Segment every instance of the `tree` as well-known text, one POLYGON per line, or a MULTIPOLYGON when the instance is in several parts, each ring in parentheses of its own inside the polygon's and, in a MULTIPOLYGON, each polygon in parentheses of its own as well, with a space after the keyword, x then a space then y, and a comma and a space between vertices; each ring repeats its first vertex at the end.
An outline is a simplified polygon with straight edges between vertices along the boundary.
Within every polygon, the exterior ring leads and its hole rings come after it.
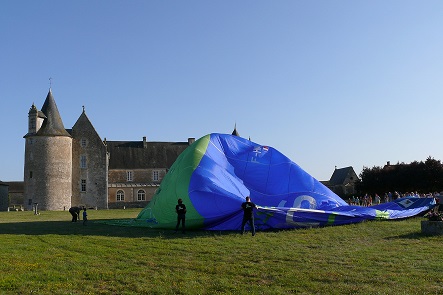
POLYGON ((372 168, 364 167, 360 175, 360 180, 357 186, 359 193, 368 193, 372 194, 377 193, 382 193, 391 191, 408 192, 414 192, 425 193, 443 190, 443 165, 440 160, 436 160, 429 156, 425 162, 421 161, 415 161, 408 164, 402 163, 398 163, 395 165, 387 165, 383 167, 375 166, 372 168))

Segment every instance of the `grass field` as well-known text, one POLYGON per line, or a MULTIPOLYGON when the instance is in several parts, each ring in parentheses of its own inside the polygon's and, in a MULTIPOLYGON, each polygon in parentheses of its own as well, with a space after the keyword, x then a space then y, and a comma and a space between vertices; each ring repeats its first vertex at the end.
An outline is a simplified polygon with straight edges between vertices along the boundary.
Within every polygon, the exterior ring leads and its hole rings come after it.
POLYGON ((97 221, 109 219, 124 219, 135 218, 140 210, 89 210, 89 225, 83 226, 81 222, 72 223, 69 212, 41 212, 40 216, 29 212, 0 212, 0 294, 341 294, 443 294, 443 236, 425 236, 420 233, 420 217, 401 221, 385 221, 369 222, 353 225, 273 232, 258 232, 255 237, 228 232, 191 231, 185 234, 175 234, 171 231, 108 225, 97 221))

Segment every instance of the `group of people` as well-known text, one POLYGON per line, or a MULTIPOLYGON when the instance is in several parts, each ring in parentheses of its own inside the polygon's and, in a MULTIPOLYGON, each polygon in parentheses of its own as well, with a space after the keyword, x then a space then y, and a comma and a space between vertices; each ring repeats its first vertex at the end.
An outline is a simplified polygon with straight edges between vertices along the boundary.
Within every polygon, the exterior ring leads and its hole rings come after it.
POLYGON ((79 207, 71 207, 69 210, 69 211, 72 216, 72 222, 77 222, 77 220, 80 220, 80 212, 83 208, 83 225, 86 225, 87 221, 87 211, 86 207, 81 208, 79 207))
MULTIPOLYGON (((254 216, 253 211, 258 207, 251 201, 251 197, 247 196, 245 201, 241 205, 243 212, 243 217, 241 227, 241 234, 243 235, 245 232, 245 227, 248 222, 250 227, 251 228, 252 236, 255 236, 256 232, 255 231, 254 216)), ((178 199, 178 203, 175 208, 177 216, 177 222, 175 232, 179 231, 180 223, 182 227, 182 233, 185 233, 186 206, 183 203, 182 199, 178 199)))
POLYGON ((362 197, 356 197, 352 196, 348 201, 349 205, 365 206, 370 206, 381 203, 381 199, 379 195, 375 193, 374 200, 371 195, 366 194, 362 197))
POLYGON ((411 192, 402 193, 395 191, 394 193, 390 192, 385 193, 382 198, 376 193, 373 198, 371 194, 366 194, 362 197, 358 197, 353 196, 350 198, 348 200, 349 205, 365 206, 365 207, 379 204, 383 202, 386 203, 391 202, 397 199, 405 197, 415 197, 426 198, 433 197, 438 200, 440 195, 438 192, 423 194, 425 193, 411 192))

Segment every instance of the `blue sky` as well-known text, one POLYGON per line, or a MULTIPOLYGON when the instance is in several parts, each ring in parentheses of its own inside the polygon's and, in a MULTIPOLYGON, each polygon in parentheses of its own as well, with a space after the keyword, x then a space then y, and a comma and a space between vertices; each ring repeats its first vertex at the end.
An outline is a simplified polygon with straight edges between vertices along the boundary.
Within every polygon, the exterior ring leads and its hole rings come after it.
POLYGON ((66 128, 71 128, 81 114, 83 104, 100 137, 110 140, 142 140, 143 135, 152 141, 186 141, 188 137, 199 138, 212 132, 231 133, 236 123, 240 135, 260 144, 274 147, 290 158, 318 180, 328 180, 336 167, 353 166, 358 175, 364 167, 382 166, 387 163, 423 161, 429 156, 443 161, 442 113, 443 107, 443 1, 141 1, 7 1, 0 2, 0 92, 1 110, 0 181, 23 180, 24 136, 27 132, 27 113, 33 102, 40 110, 49 89, 49 78, 52 77, 52 91, 66 128))

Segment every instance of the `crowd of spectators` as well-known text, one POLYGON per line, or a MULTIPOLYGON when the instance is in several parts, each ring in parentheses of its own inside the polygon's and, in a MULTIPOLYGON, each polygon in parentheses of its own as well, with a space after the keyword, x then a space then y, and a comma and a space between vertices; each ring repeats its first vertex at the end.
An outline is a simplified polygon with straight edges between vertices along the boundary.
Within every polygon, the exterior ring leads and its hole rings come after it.
POLYGON ((384 193, 383 197, 376 193, 372 196, 371 194, 366 194, 363 196, 358 197, 353 196, 348 199, 349 205, 366 206, 364 207, 375 205, 382 203, 386 203, 391 202, 397 199, 405 197, 431 198, 435 198, 438 204, 441 198, 443 198, 443 194, 437 192, 431 193, 426 193, 410 192, 402 193, 395 191, 394 193, 390 192, 384 193))

